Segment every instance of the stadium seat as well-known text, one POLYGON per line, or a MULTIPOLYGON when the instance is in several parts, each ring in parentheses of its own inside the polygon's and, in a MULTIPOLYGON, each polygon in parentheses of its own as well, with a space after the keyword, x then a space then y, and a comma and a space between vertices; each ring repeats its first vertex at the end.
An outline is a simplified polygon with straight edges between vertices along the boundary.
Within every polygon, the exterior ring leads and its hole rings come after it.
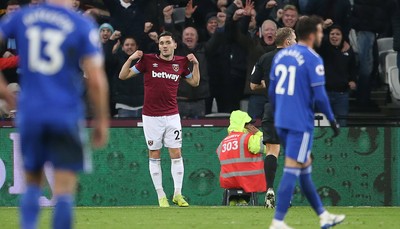
POLYGON ((177 7, 179 8, 174 8, 173 15, 175 25, 176 24, 183 23, 185 20, 185 7, 177 7))
POLYGON ((388 37, 390 38, 383 38, 377 39, 377 41, 378 51, 379 55, 384 52, 391 51, 393 51, 393 37, 388 37))
POLYGON ((243 191, 245 190, 239 189, 225 189, 224 191, 222 205, 227 206, 229 206, 229 204, 231 197, 243 197, 248 203, 248 205, 252 206, 256 206, 257 204, 257 193, 253 192, 251 193, 247 193, 243 191))
POLYGON ((388 72, 389 87, 390 87, 391 94, 394 101, 394 102, 399 103, 400 99, 400 94, 399 69, 396 67, 391 67, 388 72))
POLYGON ((385 58, 385 83, 389 83, 389 69, 397 66, 397 52, 392 52, 388 54, 387 54, 385 58))
POLYGON ((379 54, 379 64, 378 68, 381 79, 386 83, 389 83, 387 82, 386 71, 385 66, 386 56, 392 53, 396 53, 395 51, 391 50, 387 51, 384 51, 379 54))

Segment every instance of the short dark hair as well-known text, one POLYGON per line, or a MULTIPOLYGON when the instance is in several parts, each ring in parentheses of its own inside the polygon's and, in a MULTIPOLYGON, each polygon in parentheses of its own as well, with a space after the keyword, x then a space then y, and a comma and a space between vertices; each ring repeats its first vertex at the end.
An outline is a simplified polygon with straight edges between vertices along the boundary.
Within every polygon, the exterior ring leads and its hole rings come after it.
POLYGON ((160 40, 160 38, 165 36, 169 36, 176 42, 175 38, 173 34, 174 33, 172 33, 168 31, 165 31, 163 32, 159 35, 158 40, 160 40))
POLYGON ((124 44, 126 40, 130 39, 134 40, 134 41, 137 45, 137 42, 135 38, 136 37, 130 36, 129 35, 125 37, 121 40, 123 41, 122 44, 124 44))
POLYGON ((19 1, 17 0, 10 0, 7 2, 7 6, 14 5, 21 5, 19 1))
POLYGON ((319 17, 314 15, 312 16, 304 16, 299 19, 296 26, 296 30, 297 36, 299 40, 307 40, 309 35, 313 33, 317 32, 317 28, 318 24, 322 24, 323 22, 323 20, 319 17))

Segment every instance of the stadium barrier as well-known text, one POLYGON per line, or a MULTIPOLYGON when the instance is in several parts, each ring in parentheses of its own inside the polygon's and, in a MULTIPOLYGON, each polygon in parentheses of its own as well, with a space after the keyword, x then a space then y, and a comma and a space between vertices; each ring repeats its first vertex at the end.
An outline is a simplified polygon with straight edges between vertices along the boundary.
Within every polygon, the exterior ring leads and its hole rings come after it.
MULTIPOLYGON (((400 128, 380 127, 355 127, 353 128, 342 128, 341 134, 335 139, 330 138, 331 132, 329 128, 315 128, 313 154, 314 158, 313 177, 317 188, 325 204, 335 206, 400 206, 400 128)), ((117 124, 110 131, 110 141, 106 148, 93 153, 93 173, 81 175, 79 182, 76 200, 77 206, 120 206, 157 205, 157 197, 148 170, 147 150, 140 122, 130 123, 128 128, 126 124, 117 124)), ((227 134, 226 127, 218 127, 201 123, 193 127, 183 122, 183 145, 183 154, 185 169, 183 192, 191 205, 221 205, 222 201, 223 190, 219 187, 219 162, 215 151, 219 143, 227 134)), ((0 206, 17 206, 20 193, 24 190, 22 167, 19 145, 19 136, 14 128, 0 128, 0 206)), ((163 149, 162 154, 162 162, 164 189, 170 198, 173 193, 173 182, 170 173, 170 162, 167 150, 163 149)), ((53 182, 50 165, 46 165, 46 174, 47 186, 40 201, 41 205, 46 206, 52 205, 51 185, 53 182)), ((307 201, 297 185, 292 205, 308 205, 307 201)), ((282 171, 283 155, 279 159, 279 167, 275 187, 277 187, 282 171)), ((259 194, 259 204, 263 204, 264 195, 259 194)), ((222 126, 227 124, 223 121, 222 126)))

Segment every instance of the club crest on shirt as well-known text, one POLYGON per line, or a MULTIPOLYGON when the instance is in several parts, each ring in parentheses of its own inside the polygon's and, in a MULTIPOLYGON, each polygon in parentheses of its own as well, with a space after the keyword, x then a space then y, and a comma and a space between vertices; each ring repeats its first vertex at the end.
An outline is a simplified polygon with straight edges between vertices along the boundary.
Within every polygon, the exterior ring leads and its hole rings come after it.
POLYGON ((316 70, 315 68, 316 73, 320 76, 324 76, 325 72, 324 70, 324 66, 323 65, 320 65, 316 66, 316 70))
POLYGON ((179 64, 172 64, 172 67, 175 72, 178 72, 179 70, 179 64))
POLYGON ((153 144, 153 140, 148 140, 148 142, 147 142, 149 146, 152 146, 153 144))

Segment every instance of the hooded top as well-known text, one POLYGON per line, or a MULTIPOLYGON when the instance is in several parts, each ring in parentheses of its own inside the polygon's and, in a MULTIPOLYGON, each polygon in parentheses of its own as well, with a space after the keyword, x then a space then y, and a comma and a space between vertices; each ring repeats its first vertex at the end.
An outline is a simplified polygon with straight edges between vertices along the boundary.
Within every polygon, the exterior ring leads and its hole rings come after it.
MULTIPOLYGON (((231 112, 230 121, 230 125, 228 128, 228 133, 235 132, 241 132, 248 133, 247 129, 244 127, 246 123, 253 123, 253 121, 251 117, 245 112, 238 110, 231 112)), ((258 131, 258 132, 251 135, 248 141, 248 148, 250 152, 254 154, 261 153, 266 153, 266 149, 263 144, 262 139, 263 139, 263 135, 261 131, 258 131)))
POLYGON ((230 124, 228 128, 228 133, 235 131, 236 132, 247 132, 247 131, 244 127, 246 123, 248 123, 252 121, 252 118, 245 112, 238 110, 234 111, 233 111, 230 116, 230 124))

